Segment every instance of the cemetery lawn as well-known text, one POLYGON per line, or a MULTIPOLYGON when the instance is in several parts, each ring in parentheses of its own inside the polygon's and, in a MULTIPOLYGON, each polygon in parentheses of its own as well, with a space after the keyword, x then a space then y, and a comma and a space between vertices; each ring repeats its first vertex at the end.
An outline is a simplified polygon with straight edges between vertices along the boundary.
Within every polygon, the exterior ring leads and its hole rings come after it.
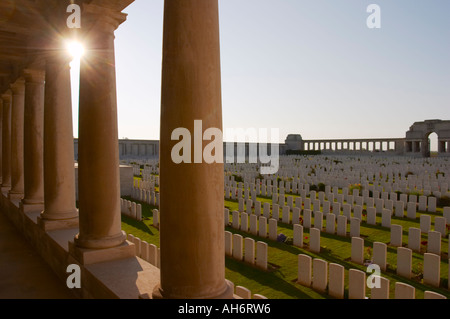
MULTIPOLYGON (((309 235, 309 230, 304 228, 304 249, 285 243, 281 243, 226 227, 226 230, 243 236, 252 238, 256 241, 265 241, 268 245, 268 255, 269 271, 263 271, 243 262, 237 261, 230 257, 226 257, 225 277, 236 285, 248 288, 254 294, 261 294, 270 299, 325 299, 332 298, 325 294, 320 293, 296 283, 298 268, 298 254, 305 254, 315 258, 319 258, 331 263, 336 263, 345 267, 345 299, 348 295, 348 272, 350 268, 366 271, 367 267, 351 262, 351 238, 328 234, 323 230, 321 234, 321 251, 319 255, 308 251, 309 235)), ((450 292, 442 287, 447 287, 448 277, 448 236, 442 241, 441 267, 441 288, 437 289, 423 284, 420 276, 423 265, 423 254, 427 246, 422 246, 421 254, 413 253, 413 274, 418 277, 410 280, 396 275, 396 248, 388 245, 387 256, 388 269, 380 275, 390 280, 390 298, 394 297, 395 282, 400 281, 411 285, 416 288, 416 299, 423 299, 423 293, 427 290, 437 292, 450 298, 450 292)), ((142 205, 143 222, 138 222, 122 214, 122 229, 128 234, 132 234, 142 240, 159 247, 159 230, 153 226, 152 209, 157 208, 146 203, 134 201, 142 205)), ((374 241, 388 244, 390 240, 390 229, 380 227, 381 217, 377 216, 377 226, 372 226, 361 222, 361 236, 364 240, 365 248, 365 256, 370 260, 374 241)), ((392 224, 399 224, 403 226, 403 246, 407 246, 409 227, 419 227, 419 221, 420 211, 416 220, 411 220, 392 217, 392 224)), ((278 234, 282 233, 288 237, 293 238, 293 226, 278 222, 278 234)), ((225 207, 232 211, 238 209, 238 202, 233 200, 225 200, 225 207)), ((260 202, 271 202, 271 198, 263 197, 257 197, 260 202)), ((370 289, 366 288, 366 296, 370 296, 370 289)), ((426 234, 422 234, 422 240, 426 240, 426 234)), ((323 223, 325 230, 326 220, 324 219, 323 223)), ((123 198, 131 200, 128 196, 123 198)))

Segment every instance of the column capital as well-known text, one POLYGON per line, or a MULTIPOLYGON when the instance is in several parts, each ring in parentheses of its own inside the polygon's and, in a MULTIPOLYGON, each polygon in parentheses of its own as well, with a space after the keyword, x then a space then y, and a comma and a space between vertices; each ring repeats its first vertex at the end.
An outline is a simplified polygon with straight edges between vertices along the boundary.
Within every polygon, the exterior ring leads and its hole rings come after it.
POLYGON ((26 82, 27 83, 44 83, 45 81, 45 71, 40 69, 33 69, 29 68, 31 69, 24 69, 23 71, 23 75, 26 82))
POLYGON ((21 95, 25 94, 25 82, 24 78, 21 77, 12 84, 10 86, 11 90, 13 95, 21 95))
MULTIPOLYGON (((113 3, 118 1, 109 1, 112 3, 104 2, 100 4, 90 3, 89 4, 85 3, 83 5, 83 18, 84 16, 83 24, 88 30, 95 29, 105 32, 110 33, 114 32, 122 23, 126 21, 128 14, 120 12, 126 7, 118 6, 114 5, 113 3)), ((134 2, 129 0, 124 0, 124 2, 129 4, 134 2)))
POLYGON ((9 89, 1 95, 1 99, 7 102, 11 102, 12 96, 12 91, 9 89))

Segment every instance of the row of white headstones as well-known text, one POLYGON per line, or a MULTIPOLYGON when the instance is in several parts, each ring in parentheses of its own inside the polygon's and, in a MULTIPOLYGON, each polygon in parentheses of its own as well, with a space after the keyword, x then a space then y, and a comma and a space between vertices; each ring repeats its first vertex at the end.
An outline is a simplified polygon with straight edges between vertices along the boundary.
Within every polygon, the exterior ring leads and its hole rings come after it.
MULTIPOLYGON (((138 257, 158 268, 160 268, 161 264, 161 254, 160 248, 153 244, 150 244, 131 234, 127 234, 127 239, 135 245, 135 249, 136 257, 138 257)), ((250 290, 242 286, 236 286, 232 283, 235 295, 243 299, 267 299, 266 297, 260 294, 252 294, 250 290)), ((262 243, 265 245, 266 257, 266 265, 267 263, 267 243, 262 243)), ((154 210, 154 214, 159 217, 159 212, 156 210, 154 210)), ((250 255, 250 252, 246 251, 246 254, 250 255)), ((159 219, 157 216, 157 222, 159 219)), ((265 268, 267 269, 267 264, 265 268)))

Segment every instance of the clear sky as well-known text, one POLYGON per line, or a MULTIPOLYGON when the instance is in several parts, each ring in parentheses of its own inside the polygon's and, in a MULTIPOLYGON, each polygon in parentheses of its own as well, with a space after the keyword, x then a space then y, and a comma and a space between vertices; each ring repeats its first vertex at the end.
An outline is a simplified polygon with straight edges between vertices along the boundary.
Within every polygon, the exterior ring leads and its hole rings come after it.
MULTIPOLYGON (((223 128, 280 128, 280 143, 289 133, 301 134, 304 139, 336 138, 403 137, 413 122, 428 119, 450 120, 450 0, 220 0, 220 12, 223 112, 223 128), (381 7, 381 29, 368 29, 366 22, 368 17, 367 8, 373 2, 381 7)), ((163 12, 163 0, 137 0, 123 12, 129 13, 128 19, 116 32, 116 55, 119 138, 142 139, 159 139, 162 44, 163 12)), ((77 111, 74 106, 74 135, 78 136, 77 111)))

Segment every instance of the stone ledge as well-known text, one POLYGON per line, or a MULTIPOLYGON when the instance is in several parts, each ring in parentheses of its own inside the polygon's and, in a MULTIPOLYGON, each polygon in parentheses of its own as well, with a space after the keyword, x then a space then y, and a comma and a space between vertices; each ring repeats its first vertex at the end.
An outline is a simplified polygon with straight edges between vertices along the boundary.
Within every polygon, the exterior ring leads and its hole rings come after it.
POLYGON ((78 247, 74 244, 73 239, 69 242, 69 253, 78 261, 84 265, 107 262, 108 261, 128 258, 133 257, 136 255, 134 243, 126 241, 119 246, 105 249, 87 249, 78 247))
POLYGON ((48 231, 39 227, 38 222, 39 212, 24 213, 20 210, 18 201, 11 202, 5 193, 0 197, 2 213, 15 223, 17 228, 32 245, 65 286, 68 275, 66 271, 68 264, 79 264, 81 272, 82 289, 69 289, 76 297, 98 299, 110 298, 115 299, 138 299, 140 295, 151 293, 160 280, 160 272, 158 268, 135 256, 135 246, 129 242, 125 242, 121 247, 108 250, 98 251, 79 250, 78 253, 87 264, 83 265, 70 254, 70 245, 78 231, 78 227, 48 231), (113 256, 105 254, 115 249, 113 256), (110 260, 116 258, 119 260, 110 260))
POLYGON ((84 268, 86 272, 104 286, 104 290, 108 290, 110 294, 120 299, 138 299, 142 295, 148 295, 150 296, 155 286, 157 286, 160 280, 160 270, 156 267, 138 257, 112 261, 103 263, 99 263, 85 266, 84 268))

